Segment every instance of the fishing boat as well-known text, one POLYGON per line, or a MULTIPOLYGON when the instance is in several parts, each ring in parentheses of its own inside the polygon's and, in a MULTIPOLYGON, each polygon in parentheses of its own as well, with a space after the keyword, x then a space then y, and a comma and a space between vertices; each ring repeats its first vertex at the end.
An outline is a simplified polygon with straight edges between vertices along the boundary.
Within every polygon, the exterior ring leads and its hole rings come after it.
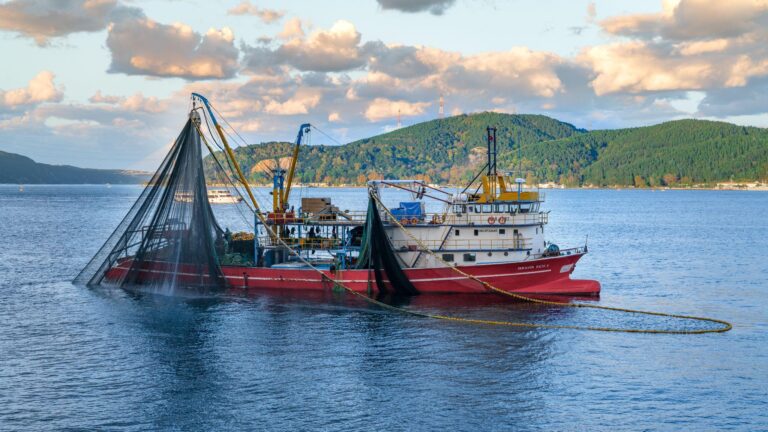
POLYGON ((490 286, 515 294, 542 295, 597 296, 601 289, 598 281, 571 279, 577 264, 588 252, 587 244, 562 249, 544 237, 550 214, 544 209, 545 197, 537 188, 527 186, 523 177, 497 172, 495 127, 489 126, 486 133, 487 163, 463 190, 449 191, 420 180, 378 180, 368 182, 368 207, 366 211, 343 211, 334 205, 332 198, 303 197, 297 211, 288 204, 302 144, 313 128, 309 123, 300 126, 287 170, 277 167, 273 171, 272 208, 268 211, 257 201, 229 145, 226 134, 205 97, 193 93, 194 104, 188 122, 163 165, 147 187, 154 188, 135 204, 132 221, 118 229, 78 278, 90 284, 211 286, 242 290, 329 291, 339 287, 365 294, 488 293, 490 286), (230 172, 233 182, 249 199, 244 202, 253 212, 253 231, 232 233, 219 227, 211 207, 201 162, 190 162, 200 158, 201 139, 216 160, 216 166, 230 172), (388 193, 395 190, 410 197, 395 206, 384 206, 388 193), (208 123, 213 125, 206 135, 202 130, 208 123), (214 152, 213 143, 222 147, 220 152, 214 152))
POLYGON ((243 197, 232 194, 229 190, 223 189, 208 189, 207 193, 208 199, 211 204, 234 204, 242 201, 243 197))
MULTIPOLYGON (((212 204, 235 204, 243 201, 243 197, 238 195, 233 195, 228 189, 207 189, 207 195, 208 201, 212 204)), ((177 192, 175 196, 175 200, 182 202, 192 202, 194 199, 194 194, 189 192, 177 192)))

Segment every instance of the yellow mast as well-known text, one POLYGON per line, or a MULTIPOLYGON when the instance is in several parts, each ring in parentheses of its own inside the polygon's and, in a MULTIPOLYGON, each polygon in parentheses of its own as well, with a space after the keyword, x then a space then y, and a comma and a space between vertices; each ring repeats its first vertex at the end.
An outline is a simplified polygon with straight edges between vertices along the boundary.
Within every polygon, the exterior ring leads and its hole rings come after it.
POLYGON ((229 145, 223 130, 214 116, 208 100, 203 96, 196 93, 192 93, 193 98, 197 98, 202 101, 208 112, 220 138, 224 146, 226 153, 232 164, 240 181, 243 185, 256 211, 260 213, 260 208, 244 175, 239 165, 235 159, 234 153, 229 145))
POLYGON ((280 198, 281 204, 280 208, 284 214, 288 208, 288 201, 290 193, 295 172, 295 170, 299 154, 299 150, 304 133, 308 133, 311 125, 308 123, 301 125, 297 137, 295 147, 294 147, 285 187, 280 198))

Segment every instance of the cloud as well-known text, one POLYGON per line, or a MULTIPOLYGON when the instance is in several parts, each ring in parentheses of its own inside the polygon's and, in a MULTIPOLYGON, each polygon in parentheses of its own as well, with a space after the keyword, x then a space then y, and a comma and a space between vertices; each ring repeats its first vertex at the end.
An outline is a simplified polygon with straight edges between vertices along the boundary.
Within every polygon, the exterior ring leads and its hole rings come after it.
POLYGON ((203 35, 180 23, 168 25, 159 23, 147 18, 111 23, 106 44, 112 55, 112 61, 109 71, 113 73, 124 73, 130 75, 143 75, 163 77, 177 77, 189 80, 232 78, 237 73, 239 52, 234 45, 234 34, 227 26, 219 30, 211 28, 203 35))
POLYGON ((750 85, 750 80, 768 75, 768 0, 736 0, 722 4, 699 0, 664 1, 662 12, 652 14, 639 14, 614 17, 602 21, 601 25, 607 33, 628 38, 630 40, 585 48, 579 59, 592 68, 595 76, 592 85, 598 96, 616 92, 638 93, 664 91, 709 90, 750 85))
POLYGON ((363 49, 366 55, 369 59, 369 68, 374 71, 379 71, 398 78, 409 78, 427 75, 435 71, 437 66, 429 57, 426 53, 425 49, 412 46, 403 46, 401 45, 389 46, 380 41, 366 43, 363 49))
POLYGON ((382 9, 387 10, 397 10, 401 12, 414 13, 428 11, 434 15, 442 15, 444 12, 455 4, 455 0, 377 0, 382 9))
POLYGON ((160 113, 168 110, 168 101, 160 99, 156 97, 145 97, 140 91, 128 97, 104 95, 99 89, 93 96, 87 100, 93 104, 102 104, 118 106, 126 110, 134 112, 160 113))
POLYGON ((762 78, 754 81, 751 86, 720 89, 716 89, 708 91, 698 107, 698 115, 719 117, 764 114, 768 112, 768 78, 762 78))
POLYGON ((42 71, 29 81, 27 87, 5 91, 0 89, 0 110, 4 108, 11 110, 25 109, 45 102, 57 102, 62 100, 63 96, 63 91, 61 87, 57 87, 54 82, 55 75, 49 71, 42 71))
POLYGON ((404 116, 415 116, 424 113, 424 109, 431 104, 426 102, 411 103, 403 100, 391 100, 382 98, 372 100, 365 112, 365 117, 371 121, 379 121, 385 119, 393 119, 399 115, 404 116))
POLYGON ((267 47, 245 47, 244 65, 253 72, 275 71, 278 65, 287 65, 301 71, 337 72, 357 68, 364 65, 365 61, 360 48, 361 35, 352 23, 344 20, 337 21, 330 29, 315 31, 306 38, 298 20, 290 20, 279 37, 288 40, 274 49, 267 47))
POLYGON ((587 21, 591 23, 592 22, 596 19, 597 13, 596 5, 594 1, 591 1, 587 6, 587 21))
POLYGON ((305 89, 299 89, 293 96, 282 102, 272 99, 264 106, 264 112, 268 114, 283 115, 288 115, 307 114, 309 111, 317 106, 321 98, 321 94, 317 91, 305 89))
POLYGON ((277 36, 279 39, 288 40, 296 38, 303 38, 305 34, 302 21, 298 18, 294 17, 287 21, 284 26, 283 29, 277 36))
POLYGON ((764 0, 732 0, 725 3, 702 0, 664 0, 661 13, 626 15, 607 19, 601 22, 603 29, 610 34, 648 39, 659 37, 669 40, 710 39, 714 38, 733 37, 759 28, 765 25, 768 18, 768 2, 764 0))
POLYGON ((31 38, 40 46, 47 46, 51 38, 65 36, 72 33, 81 32, 95 32, 105 29, 110 21, 122 20, 131 17, 144 16, 140 9, 122 6, 118 4, 117 0, 12 0, 0 5, 0 29, 16 32, 25 37, 31 38))
POLYGON ((504 52, 491 52, 465 57, 446 71, 447 81, 454 88, 488 89, 495 92, 513 92, 519 95, 527 95, 551 98, 563 88, 554 67, 564 62, 558 55, 542 52, 536 52, 524 47, 516 47, 504 52))
POLYGON ((264 23, 269 24, 279 20, 284 16, 284 12, 270 9, 261 9, 251 3, 247 0, 244 0, 240 3, 227 11, 227 15, 250 15, 255 16, 262 20, 264 23))

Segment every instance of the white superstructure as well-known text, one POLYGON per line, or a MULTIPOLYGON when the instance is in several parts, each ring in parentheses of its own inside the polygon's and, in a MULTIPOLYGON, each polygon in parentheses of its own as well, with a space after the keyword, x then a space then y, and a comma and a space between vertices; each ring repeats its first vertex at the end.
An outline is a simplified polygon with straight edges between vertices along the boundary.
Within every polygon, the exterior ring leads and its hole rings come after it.
MULTIPOLYGON (((545 227, 548 222, 548 213, 541 210, 543 196, 540 192, 525 189, 522 181, 517 182, 517 191, 507 190, 508 178, 504 176, 497 176, 492 185, 486 176, 483 180, 483 193, 449 195, 418 180, 393 182, 389 181, 377 181, 376 187, 391 186, 414 191, 415 201, 406 203, 404 208, 391 209, 392 213, 411 234, 445 261, 455 265, 467 265, 518 262, 548 253, 548 245, 544 237, 545 227), (446 194, 444 212, 429 214, 424 211, 423 197, 429 196, 428 189, 446 194)), ((410 268, 445 267, 434 256, 421 252, 418 243, 392 221, 388 213, 381 216, 390 222, 387 228, 388 235, 403 264, 410 268)))

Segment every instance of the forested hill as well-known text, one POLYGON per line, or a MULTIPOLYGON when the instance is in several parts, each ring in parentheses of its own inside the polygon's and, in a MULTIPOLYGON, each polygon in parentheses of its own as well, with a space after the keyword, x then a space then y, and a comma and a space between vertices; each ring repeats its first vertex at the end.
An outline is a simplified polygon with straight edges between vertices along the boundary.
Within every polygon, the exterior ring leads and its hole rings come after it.
MULTIPOLYGON (((719 181, 768 180, 768 129, 737 126, 729 123, 697 120, 679 120, 646 127, 599 131, 594 131, 565 139, 536 143, 523 149, 525 164, 539 178, 570 185, 600 185, 667 186, 703 184, 711 184, 719 181)), ((504 159, 511 162, 513 158, 508 153, 504 159)))
MULTIPOLYGON (((731 180, 768 180, 768 129, 738 126, 726 123, 696 120, 681 120, 646 127, 598 131, 586 131, 545 116, 480 113, 429 121, 341 146, 314 145, 302 147, 297 178, 302 183, 359 184, 370 178, 420 178, 437 183, 461 183, 467 181, 485 162, 485 131, 487 126, 498 127, 499 170, 510 170, 518 166, 516 144, 521 144, 522 166, 530 181, 543 182, 551 181, 572 186, 583 185, 626 185, 647 186, 700 184, 731 180)), ((290 155, 291 143, 266 143, 236 149, 237 158, 253 180, 259 183, 268 183, 268 178, 262 173, 276 160, 290 155)), ((315 143, 323 138, 316 134, 315 143)))
MULTIPOLYGON (((297 175, 300 182, 309 183, 344 184, 362 184, 369 178, 423 178, 431 182, 456 183, 470 179, 475 169, 485 163, 485 141, 486 127, 493 126, 497 128, 498 151, 501 155, 511 152, 516 141, 526 145, 574 136, 586 132, 571 125, 540 115, 512 115, 493 113, 470 114, 425 122, 340 146, 317 145, 302 147, 297 175)), ((237 160, 254 180, 260 183, 267 183, 267 179, 263 172, 274 160, 291 155, 292 143, 265 143, 235 149, 237 160)), ((314 141, 322 140, 322 136, 315 134, 314 141)))
POLYGON ((69 166, 51 165, 38 163, 27 157, 17 154, 0 151, 0 184, 8 183, 15 184, 103 184, 107 183, 116 184, 125 184, 140 183, 149 179, 149 175, 145 173, 115 170, 86 169, 69 166))

